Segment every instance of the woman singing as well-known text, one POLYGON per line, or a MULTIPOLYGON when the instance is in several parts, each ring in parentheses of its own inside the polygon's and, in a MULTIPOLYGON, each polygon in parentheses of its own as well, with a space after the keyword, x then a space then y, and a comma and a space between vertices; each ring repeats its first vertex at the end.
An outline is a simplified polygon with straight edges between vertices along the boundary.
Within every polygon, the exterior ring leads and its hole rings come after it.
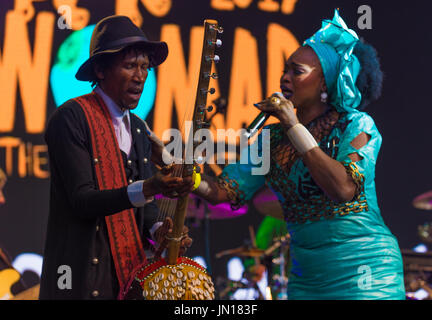
MULTIPOLYGON (((291 238, 292 267, 288 287, 288 299, 404 299, 403 267, 398 242, 384 223, 378 206, 375 188, 375 166, 382 139, 372 118, 361 110, 381 95, 382 74, 375 49, 359 40, 357 34, 346 26, 336 10, 333 20, 324 20, 321 28, 287 59, 280 83, 281 92, 258 104, 259 109, 277 118, 280 122, 264 128, 270 130, 270 146, 271 162, 269 172, 265 175, 252 175, 254 164, 228 164, 217 182, 205 176, 195 193, 213 203, 230 202, 233 207, 240 206, 266 183, 275 193, 283 207, 284 215, 291 238)), ((263 150, 262 133, 257 140, 258 150, 263 150)))

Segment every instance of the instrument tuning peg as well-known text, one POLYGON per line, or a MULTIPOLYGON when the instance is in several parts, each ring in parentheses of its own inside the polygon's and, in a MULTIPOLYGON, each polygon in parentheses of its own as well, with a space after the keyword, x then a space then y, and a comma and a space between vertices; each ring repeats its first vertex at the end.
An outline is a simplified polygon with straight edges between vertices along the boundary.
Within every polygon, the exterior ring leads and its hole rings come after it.
POLYGON ((211 73, 205 72, 204 75, 205 79, 211 78, 210 77, 214 79, 218 79, 218 75, 215 73, 209 74, 211 73))
POLYGON ((202 112, 206 111, 211 112, 213 110, 213 106, 209 106, 207 107, 204 105, 200 105, 202 106, 199 106, 200 111, 202 112))
POLYGON ((202 89, 201 90, 203 94, 207 94, 206 93, 214 94, 216 90, 213 88, 208 89, 210 90, 202 89))
POLYGON ((220 57, 217 55, 212 56, 214 57, 208 56, 206 56, 205 59, 207 62, 211 61, 215 61, 213 62, 218 63, 220 61, 220 57))
POLYGON ((200 128, 210 128, 211 124, 207 122, 203 121, 197 121, 196 125, 200 128))
POLYGON ((210 29, 214 30, 221 34, 222 32, 223 34, 224 29, 220 26, 212 25, 210 25, 210 29))
POLYGON ((209 40, 208 43, 211 46, 215 45, 215 46, 219 48, 220 47, 222 46, 222 40, 218 39, 215 40, 217 41, 213 41, 209 40))

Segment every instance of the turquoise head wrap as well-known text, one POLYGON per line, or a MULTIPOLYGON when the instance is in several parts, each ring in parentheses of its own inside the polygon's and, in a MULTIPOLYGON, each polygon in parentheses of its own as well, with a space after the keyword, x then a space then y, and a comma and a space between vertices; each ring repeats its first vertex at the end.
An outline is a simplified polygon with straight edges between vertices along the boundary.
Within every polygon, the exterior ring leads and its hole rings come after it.
POLYGON ((333 20, 323 20, 321 29, 317 31, 314 35, 305 41, 303 45, 308 45, 314 50, 318 57, 323 71, 328 91, 330 102, 339 112, 355 112, 361 101, 361 94, 355 84, 357 78, 360 71, 360 62, 353 53, 354 48, 359 39, 356 33, 352 30, 348 28, 343 20, 339 15, 338 10, 335 10, 333 20))

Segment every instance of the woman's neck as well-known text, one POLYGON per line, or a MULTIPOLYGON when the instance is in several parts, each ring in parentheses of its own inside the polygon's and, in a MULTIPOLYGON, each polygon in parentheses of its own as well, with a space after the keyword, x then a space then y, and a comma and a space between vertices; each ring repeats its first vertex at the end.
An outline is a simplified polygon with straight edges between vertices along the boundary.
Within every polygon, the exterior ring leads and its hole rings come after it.
POLYGON ((330 107, 330 106, 324 103, 321 103, 307 107, 302 107, 297 109, 297 116, 300 122, 304 125, 306 125, 326 112, 330 107))

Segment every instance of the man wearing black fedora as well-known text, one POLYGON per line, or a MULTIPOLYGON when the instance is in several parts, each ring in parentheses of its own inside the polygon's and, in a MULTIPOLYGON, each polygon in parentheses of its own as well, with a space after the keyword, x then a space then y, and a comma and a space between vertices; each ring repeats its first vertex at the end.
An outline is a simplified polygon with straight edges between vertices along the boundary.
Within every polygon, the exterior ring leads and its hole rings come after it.
MULTIPOLYGON (((90 81, 95 87, 92 93, 69 100, 55 111, 48 122, 45 138, 48 148, 51 176, 50 205, 40 292, 40 299, 116 299, 121 291, 127 286, 129 277, 136 268, 147 261, 146 251, 150 248, 150 239, 160 241, 172 222, 157 223, 158 209, 153 197, 157 193, 171 194, 175 191, 182 196, 191 189, 191 182, 171 176, 169 169, 153 173, 152 160, 159 149, 154 142, 154 136, 145 122, 128 111, 137 107, 149 69, 163 63, 169 53, 166 43, 148 40, 142 31, 126 16, 109 16, 98 22, 92 35, 90 47, 90 58, 81 66, 76 74, 77 80, 90 81)), ((190 245, 191 239, 186 236, 182 242, 184 248, 190 245)))

